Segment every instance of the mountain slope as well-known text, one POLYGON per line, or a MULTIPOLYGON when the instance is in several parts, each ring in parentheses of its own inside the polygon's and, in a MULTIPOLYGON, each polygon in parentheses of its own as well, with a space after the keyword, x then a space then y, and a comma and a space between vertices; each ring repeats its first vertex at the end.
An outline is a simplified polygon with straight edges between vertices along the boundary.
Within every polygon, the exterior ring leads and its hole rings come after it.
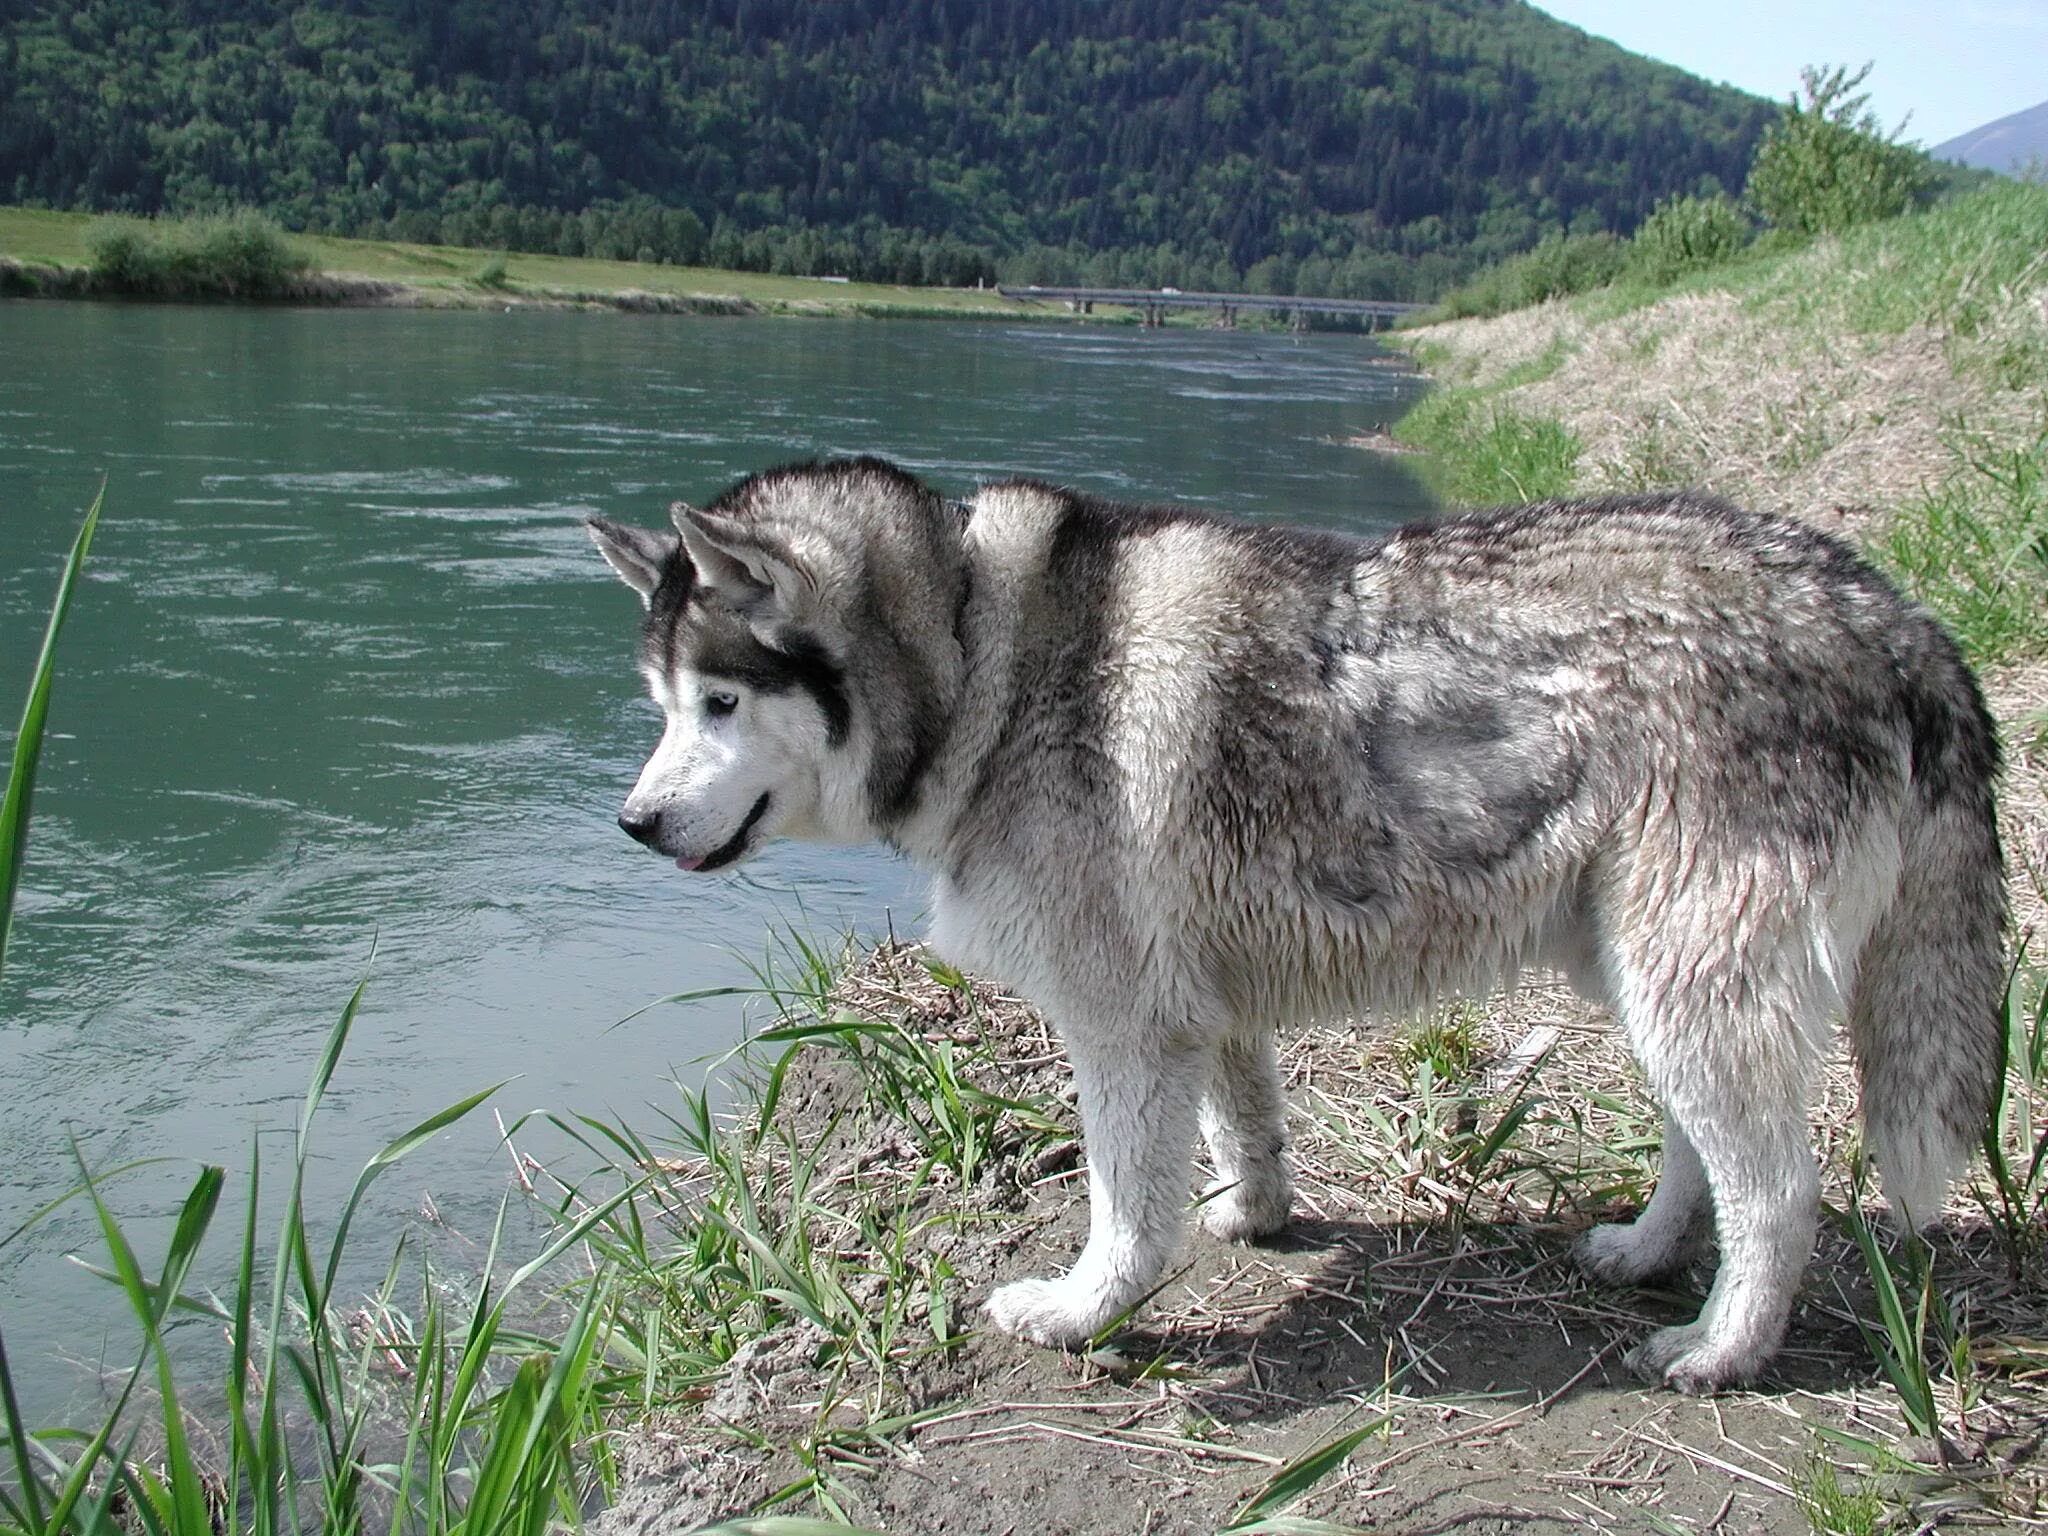
POLYGON ((1934 159, 1959 161, 1967 165, 2009 174, 2024 169, 2034 162, 2048 163, 2048 101, 1999 119, 1943 143, 1929 152, 1934 159))
POLYGON ((0 0, 0 169, 0 200, 140 212, 254 204, 297 226, 342 232, 914 280, 1068 276, 1210 285, 1244 281, 1384 294, 1426 288, 1560 227, 1629 229, 1667 192, 1737 185, 1772 105, 1626 53, 1513 0, 719 0, 205 0, 0 0))

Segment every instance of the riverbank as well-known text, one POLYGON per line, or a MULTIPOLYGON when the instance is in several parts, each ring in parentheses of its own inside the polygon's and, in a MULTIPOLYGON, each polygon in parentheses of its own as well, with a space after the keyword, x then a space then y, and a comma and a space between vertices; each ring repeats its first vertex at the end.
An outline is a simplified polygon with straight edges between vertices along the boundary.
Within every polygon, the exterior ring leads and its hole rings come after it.
MULTIPOLYGON (((1046 1021, 1023 1003, 892 944, 858 961, 763 1039, 769 1090, 716 1157, 689 1157, 669 1169, 658 1293, 693 1299, 727 1245, 762 1302, 688 1401, 672 1401, 617 1442, 620 1489, 594 1528, 606 1536, 679 1536, 717 1518, 770 1507, 892 1532, 1247 1532, 1282 1514, 1336 1522, 1324 1531, 1504 1530, 1591 1519, 1639 1528, 1806 1533, 1815 1507, 1865 1509, 1871 1520, 1952 1510, 1978 1519, 2038 1516, 2048 1495, 2034 1452, 2048 1420, 2038 1344, 1994 1345, 2044 1336, 2048 1307, 1976 1189, 1959 1194, 1934 1255, 1939 1287, 1971 1328, 1964 1375, 1936 1386, 1968 1465, 1942 1472, 1881 1383, 1857 1320, 1880 1310, 1850 1234, 1827 1226, 1785 1350, 1760 1389, 1704 1402, 1642 1387, 1619 1364, 1630 1342, 1698 1306, 1700 1277, 1671 1293, 1590 1286, 1567 1257, 1577 1231, 1631 1210, 1653 1181, 1658 1123, 1612 1030, 1552 985, 1450 1009, 1394 1035, 1323 1029, 1288 1038, 1283 1053, 1299 1187, 1296 1224, 1282 1240, 1247 1248, 1216 1243, 1191 1223, 1189 1246, 1141 1319, 1079 1356, 1036 1349, 986 1331, 972 1308, 994 1285, 1068 1262, 1085 1235, 1085 1193, 1068 1076, 1046 1021)), ((1853 1086, 1840 1068, 1830 1074, 1820 1113, 1831 1205, 1847 1203, 1853 1086)), ((690 1300, 665 1315, 681 1339, 689 1316, 733 1315, 690 1300)))
MULTIPOLYGON (((425 309, 612 309, 632 313, 1032 320, 1072 320, 1065 310, 1007 300, 993 290, 908 287, 743 272, 293 234, 288 241, 310 259, 311 269, 268 297, 270 302, 425 309)), ((93 283, 88 238, 95 216, 18 208, 0 208, 0 295, 70 298, 109 296, 93 283)))
MULTIPOLYGON (((1933 1255, 1930 1392, 1950 1465, 1914 1426, 1887 1375, 1878 1283, 1912 1284, 1901 1263, 1870 1265, 1841 1217, 1827 1222, 1783 1353, 1759 1389, 1703 1403, 1640 1387, 1618 1364, 1628 1344, 1698 1308, 1704 1272, 1670 1294, 1589 1287, 1567 1259, 1574 1233, 1637 1207, 1655 1178, 1657 1121, 1605 1021, 1542 983, 1389 1031, 1317 1030, 1285 1045, 1300 1218, 1279 1243, 1225 1248, 1198 1232, 1143 1319, 1079 1357, 1034 1349, 984 1331, 976 1307, 996 1283, 1065 1264, 1083 1239, 1085 1195, 1066 1068, 1046 1024, 1026 1005, 893 944, 870 956, 801 955, 770 988, 782 1011, 731 1075, 742 1110, 722 1119, 694 1094, 652 1130, 563 1118, 599 1166, 539 1168, 520 1156, 542 1133, 515 1123, 506 1137, 577 1281, 571 1325, 482 1341, 475 1387, 431 1433, 439 1530, 479 1485, 477 1444, 546 1452, 516 1486, 535 1522, 609 1498, 599 1532, 679 1533, 748 1510, 834 1517, 889 1531, 1250 1532, 1308 1516, 1374 1532, 1515 1531, 1570 1523, 1694 1533, 2033 1526, 2048 1514, 2039 1450, 2048 1425, 2048 1307, 2035 1148, 2048 1106, 2048 1035, 2036 1023, 2011 1060, 2001 1141, 2018 1182, 2001 1188, 1983 1168, 1953 1199, 1933 1255)), ((1947 444, 1922 418, 1961 397, 1988 422, 2023 421, 2038 392, 2039 273, 1959 228, 1947 240, 1967 270, 1938 284, 1960 321, 1922 331, 1920 374, 1886 351, 1902 333, 1825 321, 1877 296, 1871 276, 1914 271, 1908 245, 1837 260, 1847 242, 1640 300, 1617 293, 1417 340, 1443 379, 1438 464, 1505 475, 1508 495, 1660 482, 1652 466, 1848 530, 1883 553, 1904 529, 1922 581, 1951 580, 1967 642, 1990 663, 2016 765, 2010 804, 2037 786, 2020 682, 2037 669, 2010 541, 1977 564, 1952 535, 2007 512, 2028 516, 2025 437, 1986 435, 1954 465, 1955 502, 1934 459, 1902 490, 1898 442, 1947 444), (1718 437, 1694 458, 1642 446, 1651 406, 1672 438, 1705 399, 1737 418, 1696 422, 1701 433, 1762 433, 1751 459, 1718 437), (1655 334, 1606 331, 1669 303, 1655 334), (1547 408, 1529 389, 1564 380, 1579 391, 1547 408), (1851 435, 1824 442, 1830 388, 1851 435), (1727 351, 1726 317, 1748 317, 1747 350, 1727 351), (1851 487, 1859 458, 1896 469, 1851 487)), ((481 1307, 465 1267, 428 1295, 333 1309, 332 1370, 363 1373, 335 1398, 414 1423, 481 1307)), ((1850 1209, 1854 1094, 1838 1065, 1817 1111, 1831 1207, 1850 1209)), ((346 1497, 362 1496, 353 1440, 323 1463, 346 1497)), ((2023 821, 2007 841, 2016 875, 2040 867, 2023 821)), ((510 1257, 481 1269, 540 1279, 510 1257)))

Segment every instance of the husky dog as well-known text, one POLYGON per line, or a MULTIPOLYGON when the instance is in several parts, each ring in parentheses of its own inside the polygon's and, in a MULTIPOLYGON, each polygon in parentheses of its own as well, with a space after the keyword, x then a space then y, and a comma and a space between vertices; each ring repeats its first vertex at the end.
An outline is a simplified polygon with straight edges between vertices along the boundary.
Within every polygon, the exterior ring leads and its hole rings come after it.
POLYGON ((1839 541, 1690 493, 1560 502, 1450 518, 1376 539, 1242 524, 1185 509, 1121 505, 1029 480, 990 485, 962 506, 882 460, 781 468, 743 480, 704 508, 674 507, 675 534, 590 520, 597 547, 646 604, 639 661, 667 727, 618 818, 625 831, 689 871, 733 866, 775 837, 886 841, 935 877, 935 946, 1041 1003, 1060 1030, 1075 1073, 1090 1172, 1091 1234, 1069 1273, 1001 1286, 985 1304, 999 1329, 1052 1346, 1083 1342, 1151 1290, 1178 1242, 1198 1126, 1219 1179, 1201 1219, 1230 1240, 1275 1233, 1290 1217, 1275 1024, 1415 1008, 1543 964, 1614 1010, 1664 1112, 1663 1177, 1637 1220, 1590 1231, 1577 1252, 1592 1275, 1625 1284, 1683 1268, 1715 1234, 1722 1264, 1698 1321, 1655 1333, 1630 1356, 1638 1371, 1690 1392, 1751 1379, 1777 1346, 1814 1239, 1819 1189, 1806 1106, 1837 1013, 1847 1016, 1868 1134, 1898 1221, 1932 1221, 1984 1125, 1998 1063, 2005 894, 1992 803, 1998 748, 1979 690, 1949 637, 1839 541))

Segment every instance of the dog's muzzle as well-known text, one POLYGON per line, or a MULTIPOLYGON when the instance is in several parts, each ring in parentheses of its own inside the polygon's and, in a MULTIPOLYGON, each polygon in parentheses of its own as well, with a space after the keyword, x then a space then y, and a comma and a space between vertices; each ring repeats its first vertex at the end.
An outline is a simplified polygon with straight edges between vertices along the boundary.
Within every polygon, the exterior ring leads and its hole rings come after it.
MULTIPOLYGON (((772 795, 764 791, 757 799, 733 836, 720 846, 701 856, 678 855, 676 861, 679 868, 691 871, 711 871, 734 862, 748 852, 753 833, 769 809, 772 795)), ((669 851, 661 846, 661 812, 635 813, 628 810, 616 817, 619 827, 636 841, 649 848, 665 854, 669 851)))

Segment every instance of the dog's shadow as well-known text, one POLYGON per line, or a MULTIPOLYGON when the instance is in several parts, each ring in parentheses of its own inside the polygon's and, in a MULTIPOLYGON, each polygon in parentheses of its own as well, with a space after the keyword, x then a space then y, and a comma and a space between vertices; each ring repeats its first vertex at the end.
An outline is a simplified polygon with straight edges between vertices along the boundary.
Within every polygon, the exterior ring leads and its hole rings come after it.
MULTIPOLYGON (((1645 1387, 1623 1362, 1627 1350, 1653 1330, 1690 1321, 1697 1314, 1712 1274, 1704 1265, 1663 1288, 1606 1287, 1583 1278, 1569 1255, 1572 1234, 1553 1227, 1447 1225, 1327 1218, 1297 1220, 1286 1233, 1254 1247, 1232 1247, 1199 1236, 1152 1308, 1113 1341, 1117 1356, 1135 1368, 1175 1376, 1190 1404, 1222 1422, 1281 1421, 1349 1399, 1364 1408, 1381 1399, 1497 1400, 1505 1407, 1558 1401, 1582 1391, 1645 1387)), ((1870 1376, 1870 1362, 1852 1325, 1802 1305, 1788 1344, 1759 1385, 1766 1393, 1833 1390, 1870 1376)))

